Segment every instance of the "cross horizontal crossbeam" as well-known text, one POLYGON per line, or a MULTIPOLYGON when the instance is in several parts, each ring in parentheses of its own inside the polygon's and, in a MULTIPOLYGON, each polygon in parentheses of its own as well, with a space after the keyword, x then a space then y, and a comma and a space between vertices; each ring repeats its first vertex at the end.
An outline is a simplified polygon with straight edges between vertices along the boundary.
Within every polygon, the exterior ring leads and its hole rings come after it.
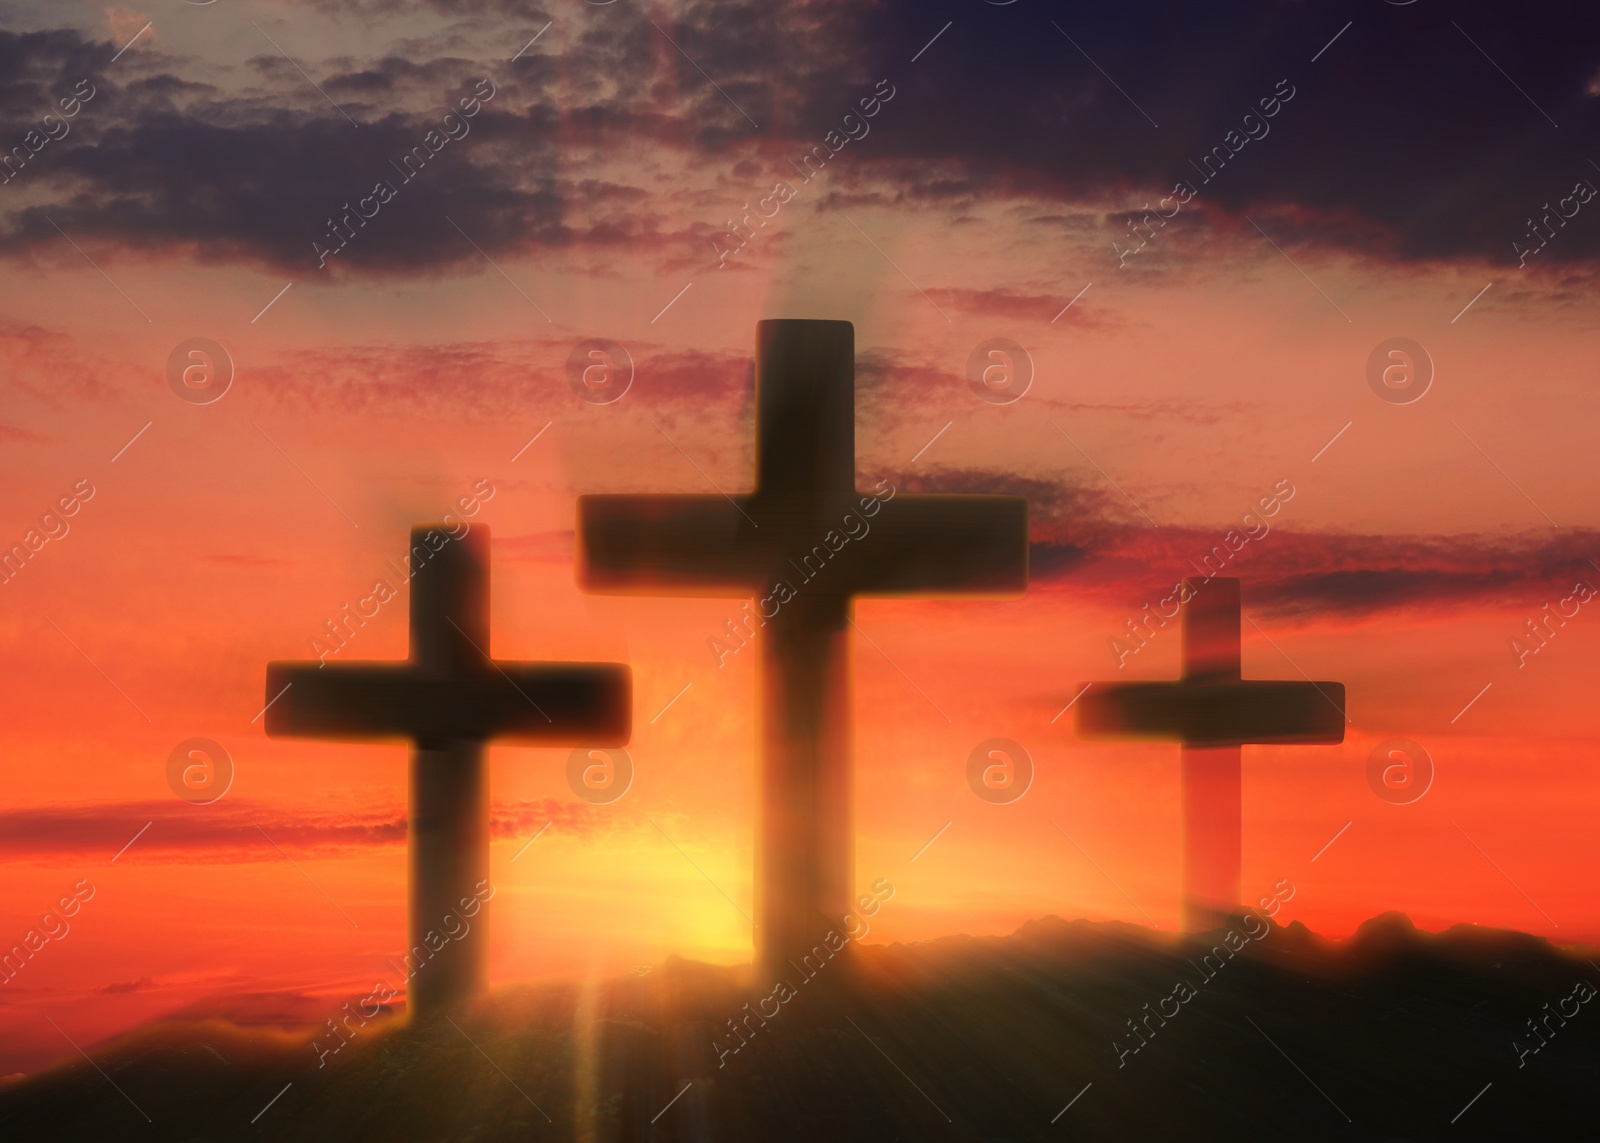
POLYGON ((512 663, 444 677, 407 665, 354 663, 328 665, 273 663, 268 668, 267 693, 283 695, 267 712, 267 732, 272 735, 349 741, 495 739, 536 743, 579 738, 593 747, 617 746, 628 740, 630 675, 627 666, 589 663, 512 663))

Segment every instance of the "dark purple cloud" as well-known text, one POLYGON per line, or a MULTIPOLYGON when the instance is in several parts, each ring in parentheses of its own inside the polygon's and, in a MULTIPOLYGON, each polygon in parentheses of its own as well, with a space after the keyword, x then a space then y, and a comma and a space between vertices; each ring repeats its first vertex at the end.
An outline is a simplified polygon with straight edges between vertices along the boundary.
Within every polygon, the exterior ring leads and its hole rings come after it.
MULTIPOLYGON (((0 116, 18 140, 59 91, 88 74, 100 91, 68 137, 49 145, 25 174, 33 201, 0 199, 0 230, 13 257, 60 240, 45 213, 76 234, 208 260, 246 261, 304 274, 318 268, 310 245, 348 200, 354 207, 483 75, 497 83, 496 99, 336 255, 334 273, 418 276, 470 265, 478 256, 445 215, 489 253, 625 248, 667 262, 710 258, 711 223, 673 228, 688 203, 658 201, 651 187, 597 177, 594 156, 684 157, 702 189, 741 169, 766 178, 818 143, 883 79, 896 93, 817 182, 824 197, 870 191, 907 208, 961 217, 973 205, 1017 195, 1103 209, 1108 200, 1155 201, 1219 146, 1226 156, 1179 223, 1237 241, 1255 241, 1246 212, 1285 245, 1310 244, 1400 262, 1484 257, 1515 268, 1512 243, 1582 180, 1599 180, 1600 101, 1595 13, 1543 0, 1519 6, 1243 3, 1225 10, 1194 4, 1114 5, 930 3, 691 4, 674 14, 618 4, 550 14, 533 4, 433 1, 428 10, 476 30, 504 28, 507 48, 558 15, 566 26, 559 53, 542 44, 518 60, 461 58, 459 38, 432 57, 389 49, 319 69, 324 89, 360 125, 309 97, 302 78, 265 46, 250 67, 263 88, 224 94, 180 75, 180 63, 154 51, 140 69, 108 64, 114 48, 68 30, 0 35, 0 116), (1243 143, 1246 115, 1279 98, 1258 139, 1243 143)), ((1600 202, 1560 221, 1533 267, 1590 267, 1600 248, 1600 202)), ((968 299, 974 306, 1026 305, 1024 295, 968 299)))
POLYGON ((1331 615, 1355 617, 1399 609, 1449 611, 1470 603, 1516 603, 1534 608, 1571 592, 1579 579, 1600 587, 1600 532, 1566 528, 1558 535, 1392 536, 1293 531, 1276 527, 1259 539, 1243 541, 1247 529, 1237 526, 1230 542, 1226 525, 1210 529, 1163 527, 1158 531, 1101 519, 1078 520, 1058 517, 1051 538, 1043 540, 1035 528, 1033 580, 1041 586, 1055 581, 1070 586, 1075 595, 1121 604, 1168 592, 1179 578, 1215 574, 1240 577, 1251 608, 1284 617, 1331 615))
POLYGON ((1026 476, 1004 470, 929 466, 913 472, 889 472, 887 478, 902 491, 1018 495, 1028 498, 1030 517, 1030 582, 1039 588, 1068 587, 1076 598, 1122 607, 1168 592, 1177 579, 1211 574, 1241 577, 1249 606, 1264 614, 1291 617, 1328 614, 1354 617, 1400 609, 1449 611, 1469 603, 1518 603, 1537 611, 1542 604, 1570 593, 1580 579, 1600 587, 1600 532, 1583 528, 1525 534, 1436 536, 1297 531, 1252 517, 1250 525, 1224 523, 1212 528, 1150 527, 1120 495, 1057 478, 1026 476))

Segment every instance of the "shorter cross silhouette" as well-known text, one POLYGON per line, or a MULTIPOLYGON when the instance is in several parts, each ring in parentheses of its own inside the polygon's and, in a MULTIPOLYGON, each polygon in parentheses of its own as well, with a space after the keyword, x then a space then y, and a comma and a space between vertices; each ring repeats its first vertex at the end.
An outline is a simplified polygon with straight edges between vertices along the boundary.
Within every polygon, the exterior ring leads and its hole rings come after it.
POLYGON ((1083 738, 1147 737, 1182 742, 1183 927, 1190 932, 1218 928, 1239 905, 1241 859, 1241 744, 1339 744, 1345 731, 1345 689, 1342 683, 1242 680, 1240 653, 1240 580, 1229 578, 1183 580, 1182 676, 1179 682, 1093 683, 1076 706, 1076 729, 1083 738))
POLYGON ((417 525, 411 531, 412 550, 420 564, 411 579, 409 660, 402 662, 268 663, 266 726, 268 735, 358 741, 409 740, 412 744, 409 799, 410 967, 407 1002, 410 1015, 437 1013, 482 990, 486 982, 486 918, 473 898, 487 899, 489 822, 485 743, 494 738, 549 745, 621 746, 631 731, 631 671, 624 664, 501 662, 489 657, 489 532, 482 524, 454 539, 439 525, 417 525))

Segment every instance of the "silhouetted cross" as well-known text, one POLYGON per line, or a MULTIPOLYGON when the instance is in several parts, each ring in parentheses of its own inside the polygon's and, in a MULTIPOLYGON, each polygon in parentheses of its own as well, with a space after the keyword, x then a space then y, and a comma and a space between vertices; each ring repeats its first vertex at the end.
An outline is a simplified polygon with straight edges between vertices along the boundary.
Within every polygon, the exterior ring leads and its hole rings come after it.
POLYGON ((814 946, 852 910, 852 729, 849 627, 854 596, 1021 592, 1027 576, 1027 502, 1017 497, 895 494, 862 496, 855 487, 853 326, 843 321, 775 320, 758 323, 756 362, 756 486, 743 495, 615 495, 578 498, 578 576, 584 589, 614 593, 757 596, 760 616, 760 820, 757 827, 756 940, 759 957, 769 967, 814 946))
POLYGON ((1185 930, 1200 931, 1217 927, 1238 907, 1241 861, 1241 744, 1339 744, 1345 734, 1345 689, 1342 683, 1241 680, 1239 580, 1228 578, 1183 580, 1182 675, 1180 682, 1093 683, 1076 705, 1076 730, 1084 738, 1151 737, 1182 742, 1183 920, 1185 930))
POLYGON ((486 980, 485 917, 461 924, 463 905, 475 915, 488 878, 488 788, 483 744, 499 738, 542 744, 623 745, 631 731, 631 672, 623 664, 498 662, 489 657, 489 531, 482 524, 453 540, 440 525, 417 525, 411 532, 413 557, 420 566, 411 575, 409 660, 402 663, 268 663, 266 726, 268 735, 359 741, 411 740, 413 746, 410 771, 409 842, 411 970, 407 1004, 412 1015, 439 1011, 482 989, 486 980))

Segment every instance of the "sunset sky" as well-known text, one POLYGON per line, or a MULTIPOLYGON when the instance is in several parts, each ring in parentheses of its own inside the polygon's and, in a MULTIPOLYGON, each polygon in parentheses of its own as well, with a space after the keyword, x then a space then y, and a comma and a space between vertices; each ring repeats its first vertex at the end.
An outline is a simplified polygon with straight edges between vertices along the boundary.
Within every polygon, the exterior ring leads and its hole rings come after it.
POLYGON ((758 320, 807 316, 855 323, 859 487, 1020 494, 1030 499, 1032 582, 1014 601, 860 601, 855 652, 857 877, 896 885, 868 941, 1005 933, 1046 913, 1176 928, 1179 899, 1178 747, 1077 741, 1065 706, 1087 681, 1176 678, 1176 622, 1120 663, 1112 641, 1285 481, 1294 494, 1228 565, 1243 581, 1245 677, 1343 681, 1351 720, 1342 746, 1244 748, 1244 886, 1250 901, 1286 877, 1298 891, 1281 915, 1335 938, 1389 909, 1434 930, 1464 921, 1519 929, 1563 943, 1600 941, 1599 600, 1577 603, 1575 584, 1600 585, 1595 293, 1600 237, 1600 57, 1547 6, 1259 3, 1224 20, 1200 5, 1081 8, 1032 0, 677 4, 435 0, 161 0, 143 5, 16 0, 0 16, 0 143, 32 157, 0 172, 0 547, 55 533, 2 584, 0 942, 10 947, 81 880, 96 893, 0 993, 0 1075, 72 1053, 46 1015, 81 1044, 178 1010, 320 1020, 394 971, 405 930, 405 748, 267 739, 260 718, 267 661, 308 657, 325 623, 384 578, 399 590, 337 658, 394 660, 407 652, 405 591, 391 572, 413 523, 436 519, 488 481, 496 657, 623 661, 634 669, 634 787, 610 806, 585 803, 566 785, 566 750, 492 746, 495 982, 616 973, 675 954, 723 963, 749 960, 755 791, 755 656, 710 649, 742 600, 588 597, 573 582, 574 504, 579 493, 748 491, 754 462, 751 352, 758 320), (196 735, 223 744, 237 773, 220 802, 191 806, 167 785, 167 754, 196 735), (1022 743, 1037 775, 1020 801, 990 805, 966 785, 967 754, 992 736, 1022 743), (1393 737, 1420 743, 1437 771, 1425 797, 1395 805, 1368 786, 1368 755, 1393 737), (568 355, 594 337, 623 344, 636 368, 621 400, 591 405, 568 384, 568 355), (1035 375, 1020 401, 989 403, 967 383, 968 355, 991 337, 1023 345, 1035 375), (181 400, 167 380, 169 354, 193 337, 221 344, 235 368, 215 403, 181 400), (1368 382, 1369 355, 1397 336, 1425 347, 1434 378, 1414 403, 1386 401, 1368 382), (1569 617, 1534 653, 1526 625, 1566 600, 1569 617), (764 202, 771 216, 729 257, 729 228, 764 202), (344 248, 324 259, 330 225, 365 201, 344 248), (406 181, 396 164, 419 145, 430 158, 406 181), (94 495, 41 522, 76 486, 94 495))

